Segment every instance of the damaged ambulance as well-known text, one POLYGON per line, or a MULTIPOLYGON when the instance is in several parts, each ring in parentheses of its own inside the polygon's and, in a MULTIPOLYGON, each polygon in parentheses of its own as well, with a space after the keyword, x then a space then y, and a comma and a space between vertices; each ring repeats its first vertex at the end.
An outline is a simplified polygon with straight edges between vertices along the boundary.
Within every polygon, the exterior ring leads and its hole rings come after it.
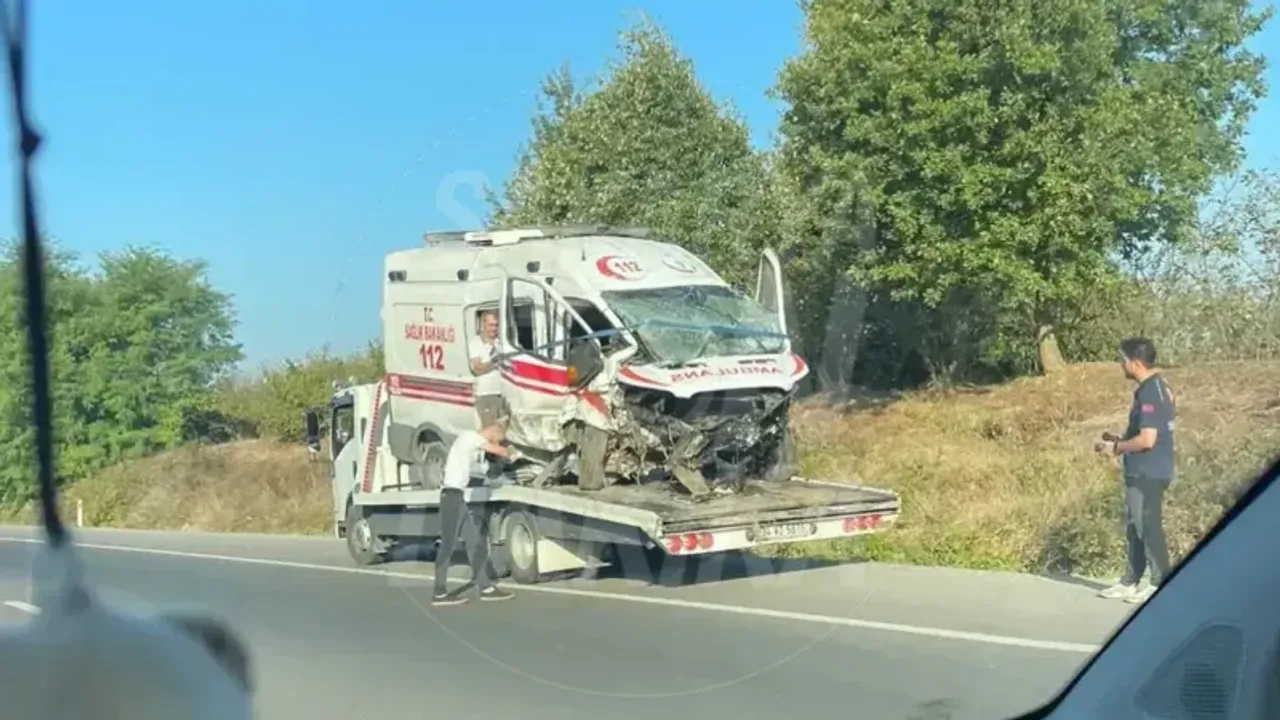
POLYGON ((513 471, 519 483, 537 486, 571 484, 587 492, 622 483, 672 482, 694 496, 739 492, 751 479, 784 480, 798 472, 794 440, 787 421, 797 385, 809 372, 805 361, 790 350, 779 260, 771 250, 763 251, 753 298, 733 288, 701 260, 677 245, 655 240, 646 230, 597 227, 566 227, 436 233, 425 236, 423 246, 386 255, 382 313, 386 369, 387 444, 398 460, 410 466, 414 486, 439 488, 449 444, 459 432, 477 428, 477 376, 471 365, 486 313, 498 320, 493 387, 499 389, 508 421, 508 438, 525 456, 513 471))

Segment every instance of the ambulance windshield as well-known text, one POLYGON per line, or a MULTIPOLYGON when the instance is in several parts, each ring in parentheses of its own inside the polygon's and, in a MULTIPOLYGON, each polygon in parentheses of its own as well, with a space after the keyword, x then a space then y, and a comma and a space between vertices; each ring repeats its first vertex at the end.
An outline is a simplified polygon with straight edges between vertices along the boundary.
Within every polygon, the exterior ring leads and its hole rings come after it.
POLYGON ((726 286, 699 285, 603 292, 603 297, 620 319, 638 335, 655 360, 664 364, 677 365, 708 357, 781 353, 785 348, 786 336, 782 331, 776 315, 745 295, 726 286))

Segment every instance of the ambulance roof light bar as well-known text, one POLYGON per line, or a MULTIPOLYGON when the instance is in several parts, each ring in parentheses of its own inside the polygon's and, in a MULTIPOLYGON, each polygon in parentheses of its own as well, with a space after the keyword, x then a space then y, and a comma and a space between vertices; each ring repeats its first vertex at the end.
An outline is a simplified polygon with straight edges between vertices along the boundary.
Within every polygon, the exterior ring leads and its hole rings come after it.
POLYGON ((423 235, 424 245, 434 246, 450 243, 462 243, 475 246, 492 246, 513 245, 525 240, 598 236, 648 239, 652 237, 652 233, 648 228, 638 227, 616 227, 605 225, 576 225, 574 226, 539 226, 524 228, 504 229, 468 230, 429 232, 423 235))

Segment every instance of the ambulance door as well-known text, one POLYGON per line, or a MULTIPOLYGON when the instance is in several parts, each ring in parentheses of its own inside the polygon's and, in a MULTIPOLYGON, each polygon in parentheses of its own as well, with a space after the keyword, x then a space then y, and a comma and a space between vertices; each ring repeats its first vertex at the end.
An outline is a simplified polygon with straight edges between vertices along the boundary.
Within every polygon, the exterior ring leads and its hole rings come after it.
MULTIPOLYGON (((762 307, 775 313, 780 330, 784 334, 789 334, 783 277, 780 259, 772 249, 766 248, 763 252, 759 263, 755 295, 755 299, 762 307)), ((790 342, 788 338, 786 348, 790 352, 790 342)))
MULTIPOLYGON (((504 397, 511 411, 508 434, 513 443, 557 453, 565 445, 561 425, 574 399, 572 392, 590 379, 571 370, 567 343, 569 335, 565 317, 585 328, 586 324, 559 294, 540 280, 507 277, 500 306, 503 345, 499 369, 504 397)), ((595 349, 594 358, 599 356, 598 341, 589 341, 595 349)))

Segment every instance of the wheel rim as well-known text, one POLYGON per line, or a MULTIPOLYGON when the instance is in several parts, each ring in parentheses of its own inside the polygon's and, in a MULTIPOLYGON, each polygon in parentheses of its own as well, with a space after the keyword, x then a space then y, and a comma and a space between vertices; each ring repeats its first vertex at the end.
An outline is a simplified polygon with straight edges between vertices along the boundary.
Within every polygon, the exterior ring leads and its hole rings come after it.
POLYGON ((445 463, 445 458, 442 458, 439 453, 428 453, 424 463, 424 468, 428 482, 438 486, 443 482, 445 463))
POLYGON ((532 568, 535 555, 534 541, 530 530, 522 523, 513 523, 508 539, 509 551, 513 564, 517 567, 524 569, 532 568))
POLYGON ((371 551, 373 544, 373 539, 371 529, 367 520, 362 518, 355 523, 354 527, 348 530, 356 546, 360 551, 365 552, 371 551))

